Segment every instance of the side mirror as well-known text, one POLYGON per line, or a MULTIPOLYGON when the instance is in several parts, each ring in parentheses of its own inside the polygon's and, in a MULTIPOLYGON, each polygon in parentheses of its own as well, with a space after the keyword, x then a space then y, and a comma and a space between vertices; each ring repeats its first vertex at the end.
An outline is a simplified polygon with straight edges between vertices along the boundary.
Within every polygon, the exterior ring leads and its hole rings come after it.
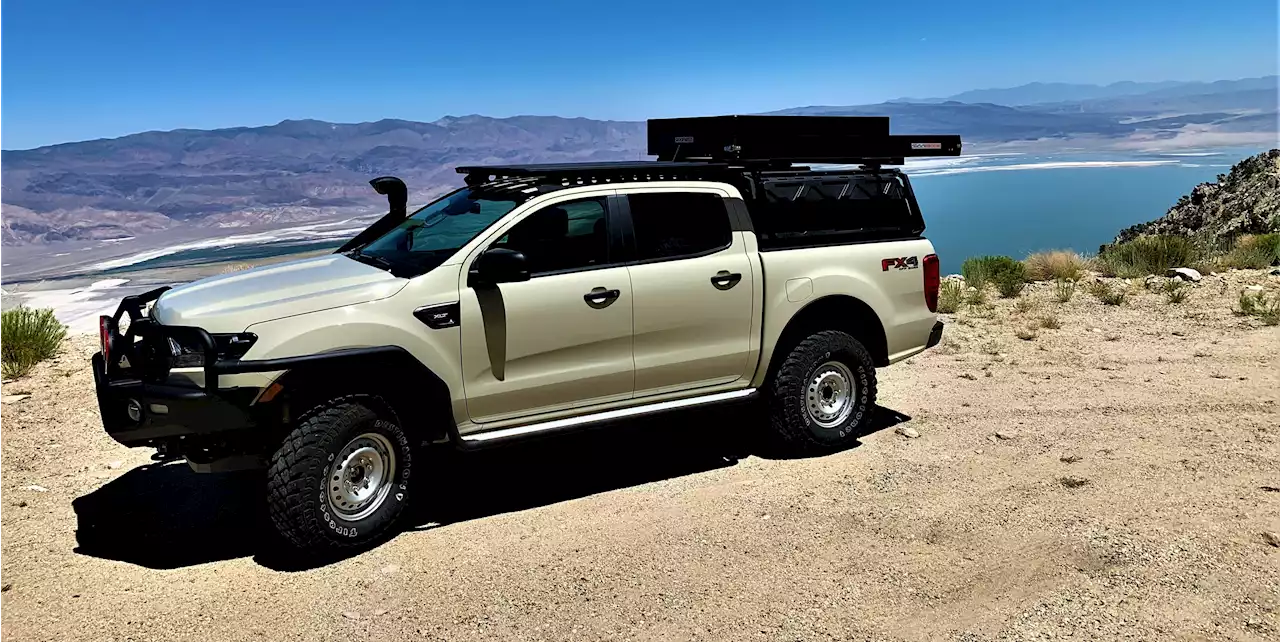
POLYGON ((527 259, 522 252, 505 248, 490 248, 482 253, 473 264, 469 272, 468 285, 473 287, 493 285, 504 283, 526 281, 530 279, 527 259))

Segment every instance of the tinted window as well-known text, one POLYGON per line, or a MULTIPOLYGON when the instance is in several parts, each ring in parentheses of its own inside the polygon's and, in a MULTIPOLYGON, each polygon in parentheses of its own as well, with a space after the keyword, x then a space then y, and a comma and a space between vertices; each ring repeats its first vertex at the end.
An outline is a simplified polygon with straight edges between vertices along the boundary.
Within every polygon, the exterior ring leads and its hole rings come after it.
POLYGON ((722 197, 707 193, 655 193, 629 195, 628 199, 635 232, 635 244, 638 261, 695 255, 723 248, 730 244, 732 232, 727 210, 722 197))
POLYGON ((531 274, 586 268, 608 264, 608 243, 606 229, 606 206, 603 198, 560 203, 543 208, 521 221, 493 245, 523 252, 528 260, 531 274))

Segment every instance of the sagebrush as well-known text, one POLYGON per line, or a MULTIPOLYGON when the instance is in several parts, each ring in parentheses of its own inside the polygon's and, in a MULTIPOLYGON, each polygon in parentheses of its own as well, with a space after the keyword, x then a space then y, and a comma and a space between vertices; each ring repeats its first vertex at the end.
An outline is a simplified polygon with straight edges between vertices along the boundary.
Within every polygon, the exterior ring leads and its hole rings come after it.
POLYGON ((55 355, 66 335, 66 329, 55 317, 51 309, 35 309, 20 307, 0 313, 0 369, 5 378, 17 378, 25 375, 38 363, 55 355))

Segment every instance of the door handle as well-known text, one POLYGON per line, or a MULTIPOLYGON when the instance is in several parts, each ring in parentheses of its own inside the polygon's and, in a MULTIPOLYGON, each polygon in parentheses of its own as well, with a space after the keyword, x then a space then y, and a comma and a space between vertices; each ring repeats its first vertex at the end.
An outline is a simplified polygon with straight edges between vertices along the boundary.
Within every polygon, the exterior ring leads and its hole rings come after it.
POLYGON ((743 276, 739 273, 731 273, 722 269, 714 276, 710 280, 713 286, 720 290, 728 290, 735 286, 740 281, 743 276))
POLYGON ((583 296, 585 302, 591 307, 597 309, 601 309, 607 307, 620 297, 620 291, 616 289, 606 289, 602 287, 597 287, 583 296))

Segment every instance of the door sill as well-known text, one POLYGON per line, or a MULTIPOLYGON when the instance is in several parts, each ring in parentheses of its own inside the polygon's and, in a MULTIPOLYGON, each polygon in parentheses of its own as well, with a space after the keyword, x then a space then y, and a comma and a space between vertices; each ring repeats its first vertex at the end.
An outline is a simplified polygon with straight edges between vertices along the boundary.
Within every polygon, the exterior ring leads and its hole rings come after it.
POLYGON ((615 421, 699 406, 748 400, 756 395, 757 389, 747 388, 640 405, 514 427, 461 435, 458 439, 463 448, 472 448, 494 445, 523 438, 576 429, 593 427, 615 421))

